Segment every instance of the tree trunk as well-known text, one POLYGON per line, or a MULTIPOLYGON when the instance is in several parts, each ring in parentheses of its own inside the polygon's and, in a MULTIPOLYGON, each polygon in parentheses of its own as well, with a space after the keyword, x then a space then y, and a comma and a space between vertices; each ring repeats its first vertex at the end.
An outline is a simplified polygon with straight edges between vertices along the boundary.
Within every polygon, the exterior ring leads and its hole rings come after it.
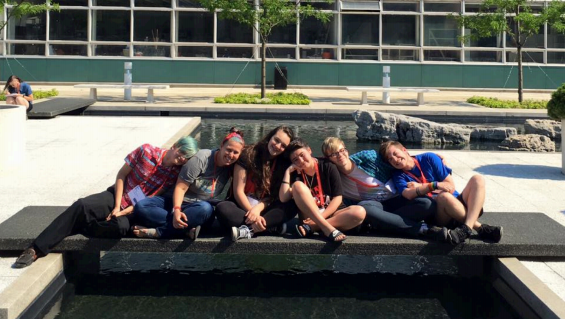
POLYGON ((562 148, 562 174, 565 174, 565 153, 564 149, 563 144, 565 140, 565 119, 561 119, 561 134, 562 140, 561 138, 562 148))
POLYGON ((263 39, 261 49, 262 53, 261 64, 261 97, 262 99, 266 97, 266 39, 263 39))
POLYGON ((524 102, 523 101, 523 76, 522 55, 522 47, 519 43, 517 47, 518 63, 518 98, 520 103, 524 102))

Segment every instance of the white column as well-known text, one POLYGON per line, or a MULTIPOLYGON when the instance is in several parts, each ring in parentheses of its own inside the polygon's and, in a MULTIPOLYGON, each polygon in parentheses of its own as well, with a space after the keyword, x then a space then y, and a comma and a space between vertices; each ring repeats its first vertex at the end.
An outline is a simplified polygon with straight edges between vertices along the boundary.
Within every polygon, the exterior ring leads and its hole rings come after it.
POLYGON ((0 171, 7 171, 22 164, 25 158, 25 146, 26 140, 25 136, 26 116, 26 110, 24 106, 10 105, 0 105, 0 171))

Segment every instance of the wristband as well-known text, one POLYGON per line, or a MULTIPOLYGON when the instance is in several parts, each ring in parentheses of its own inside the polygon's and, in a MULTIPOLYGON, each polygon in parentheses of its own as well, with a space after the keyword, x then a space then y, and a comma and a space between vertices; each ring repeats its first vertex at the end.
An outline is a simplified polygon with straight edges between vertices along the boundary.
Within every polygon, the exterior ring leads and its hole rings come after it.
POLYGON ((290 183, 286 181, 282 181, 281 183, 290 185, 290 183))
POLYGON ((173 212, 177 210, 177 208, 180 212, 181 208, 180 206, 176 206, 174 207, 173 208, 173 212))

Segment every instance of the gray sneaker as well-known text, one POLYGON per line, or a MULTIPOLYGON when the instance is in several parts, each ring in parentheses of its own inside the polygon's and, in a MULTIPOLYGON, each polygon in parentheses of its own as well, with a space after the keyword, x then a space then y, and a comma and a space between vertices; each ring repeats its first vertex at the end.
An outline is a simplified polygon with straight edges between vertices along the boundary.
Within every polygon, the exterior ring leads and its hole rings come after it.
POLYGON ((253 234, 253 232, 248 226, 244 225, 243 225, 238 228, 236 227, 232 227, 232 238, 231 238, 234 242, 240 239, 248 239, 252 238, 253 234))

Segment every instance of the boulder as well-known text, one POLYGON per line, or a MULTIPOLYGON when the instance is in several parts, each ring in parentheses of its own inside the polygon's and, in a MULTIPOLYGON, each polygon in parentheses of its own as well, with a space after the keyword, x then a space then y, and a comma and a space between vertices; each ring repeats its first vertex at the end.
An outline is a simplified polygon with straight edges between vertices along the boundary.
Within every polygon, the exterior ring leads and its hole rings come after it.
POLYGON ((471 129, 459 124, 442 124, 413 117, 395 114, 372 111, 366 111, 358 110, 352 114, 358 127, 357 132, 357 138, 365 140, 397 140, 401 142, 429 144, 468 144, 470 139, 471 129))
POLYGON ((477 127, 472 129, 471 136, 471 140, 492 141, 496 141, 500 142, 511 136, 517 135, 518 133, 516 128, 508 127, 477 127))
POLYGON ((524 124, 525 134, 537 134, 549 137, 550 139, 559 141, 561 138, 561 122, 552 120, 539 120, 527 119, 524 124))
POLYGON ((506 139, 498 146, 500 150, 509 151, 517 151, 540 152, 555 152, 555 144, 549 137, 541 135, 531 134, 524 135, 517 135, 509 137, 506 139))

